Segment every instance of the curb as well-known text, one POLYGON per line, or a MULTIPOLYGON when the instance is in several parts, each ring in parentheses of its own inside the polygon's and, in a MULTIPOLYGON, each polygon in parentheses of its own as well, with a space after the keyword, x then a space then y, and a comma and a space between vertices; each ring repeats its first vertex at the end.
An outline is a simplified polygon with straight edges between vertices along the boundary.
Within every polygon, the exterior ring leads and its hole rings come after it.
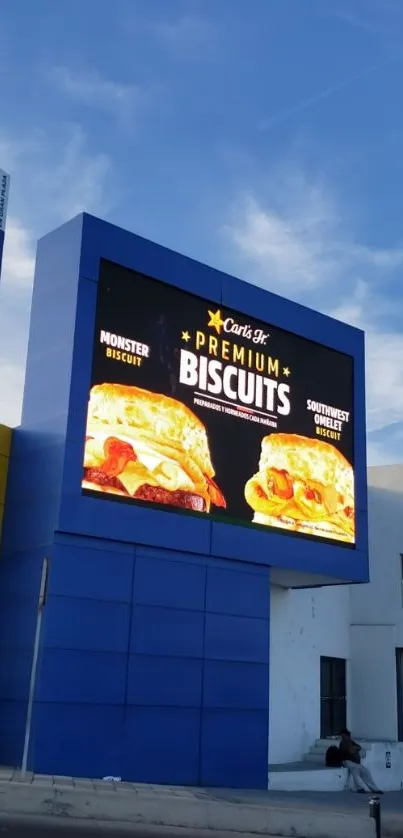
MULTIPOLYGON (((368 817, 330 812, 325 810, 261 805, 182 796, 139 793, 123 790, 105 791, 98 795, 84 789, 67 789, 61 786, 16 784, 0 782, 0 811, 6 815, 27 815, 33 817, 54 817, 80 821, 112 822, 116 825, 162 826, 175 828, 244 833, 295 838, 368 838, 374 831, 368 817)), ((398 816, 386 816, 383 820, 383 838, 400 838, 403 834, 403 819, 398 816)))

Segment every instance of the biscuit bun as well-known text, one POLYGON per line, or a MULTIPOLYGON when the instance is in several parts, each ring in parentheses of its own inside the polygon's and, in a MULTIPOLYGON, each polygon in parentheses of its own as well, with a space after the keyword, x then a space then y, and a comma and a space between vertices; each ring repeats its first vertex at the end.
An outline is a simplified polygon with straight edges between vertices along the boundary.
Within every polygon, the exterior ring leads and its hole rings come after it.
POLYGON ((83 488, 134 497, 140 499, 208 512, 211 502, 225 507, 224 499, 213 479, 214 473, 205 426, 186 405, 170 397, 133 386, 106 383, 92 387, 88 406, 83 488))
POLYGON ((278 434, 274 433, 263 438, 259 467, 259 472, 268 467, 274 467, 280 470, 285 469, 298 479, 309 479, 320 482, 326 485, 335 485, 342 492, 352 495, 354 491, 354 480, 352 467, 343 454, 330 443, 294 434, 278 434))
POLYGON ((192 459, 204 474, 213 477, 214 471, 211 461, 206 428, 194 413, 182 403, 170 397, 133 386, 114 384, 94 385, 91 391, 88 412, 88 430, 93 429, 99 424, 125 428, 125 435, 136 434, 138 430, 149 437, 170 448, 177 448, 190 453, 192 459))
POLYGON ((352 466, 337 448, 326 442, 293 434, 274 433, 263 438, 258 472, 245 485, 245 498, 255 513, 253 522, 354 543, 354 476, 352 466))

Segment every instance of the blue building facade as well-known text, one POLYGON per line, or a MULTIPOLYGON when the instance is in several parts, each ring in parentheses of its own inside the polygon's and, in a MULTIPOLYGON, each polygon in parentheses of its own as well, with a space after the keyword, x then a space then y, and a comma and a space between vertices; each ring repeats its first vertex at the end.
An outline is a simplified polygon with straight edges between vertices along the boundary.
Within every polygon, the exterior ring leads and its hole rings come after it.
POLYGON ((21 428, 14 431, 4 520, 0 573, 0 762, 21 766, 24 741, 28 741, 28 768, 40 773, 98 777, 113 775, 142 782, 258 788, 267 788, 268 754, 270 619, 270 583, 293 587, 367 582, 368 576, 364 366, 364 338, 362 332, 195 262, 84 213, 42 239, 38 245, 21 428), (93 359, 99 280, 104 262, 126 270, 157 281, 179 292, 186 292, 207 302, 210 315, 225 309, 313 342, 352 360, 350 430, 354 469, 355 523, 354 544, 297 535, 212 514, 179 514, 159 505, 119 502, 112 496, 83 491, 83 463, 89 391, 93 382, 93 359), (38 618, 38 598, 45 557, 49 568, 34 692, 30 695, 34 641, 38 618), (32 699, 32 719, 27 738, 27 707, 32 699))

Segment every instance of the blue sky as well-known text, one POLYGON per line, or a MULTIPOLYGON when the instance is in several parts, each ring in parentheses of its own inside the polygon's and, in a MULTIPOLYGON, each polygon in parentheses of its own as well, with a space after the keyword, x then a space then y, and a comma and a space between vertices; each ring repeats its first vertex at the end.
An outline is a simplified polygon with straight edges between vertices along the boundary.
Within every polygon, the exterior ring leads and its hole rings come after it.
POLYGON ((19 422, 36 238, 85 209, 179 251, 367 329, 368 456, 373 464, 403 460, 403 124, 403 3, 399 0, 113 0, 69 0, 68 4, 47 0, 2 0, 0 7, 0 76, 2 80, 0 132, 0 167, 10 172, 12 179, 0 307, 0 368, 2 384, 1 420, 14 424, 19 422))

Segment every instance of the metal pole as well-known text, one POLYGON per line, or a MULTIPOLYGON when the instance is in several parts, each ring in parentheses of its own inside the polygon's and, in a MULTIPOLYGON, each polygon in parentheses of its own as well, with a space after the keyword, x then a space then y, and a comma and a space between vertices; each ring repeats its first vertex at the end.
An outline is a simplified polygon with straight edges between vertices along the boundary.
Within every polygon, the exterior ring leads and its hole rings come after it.
POLYGON ((43 562, 41 581, 38 604, 38 611, 35 635, 29 692, 25 732, 24 746, 21 769, 21 777, 24 778, 26 774, 31 731, 32 714, 36 683, 37 669, 40 643, 43 609, 46 599, 48 571, 48 560, 46 557, 43 562))
POLYGON ((369 813, 371 818, 375 820, 376 838, 381 838, 381 809, 380 798, 376 795, 372 795, 369 801, 369 813))

